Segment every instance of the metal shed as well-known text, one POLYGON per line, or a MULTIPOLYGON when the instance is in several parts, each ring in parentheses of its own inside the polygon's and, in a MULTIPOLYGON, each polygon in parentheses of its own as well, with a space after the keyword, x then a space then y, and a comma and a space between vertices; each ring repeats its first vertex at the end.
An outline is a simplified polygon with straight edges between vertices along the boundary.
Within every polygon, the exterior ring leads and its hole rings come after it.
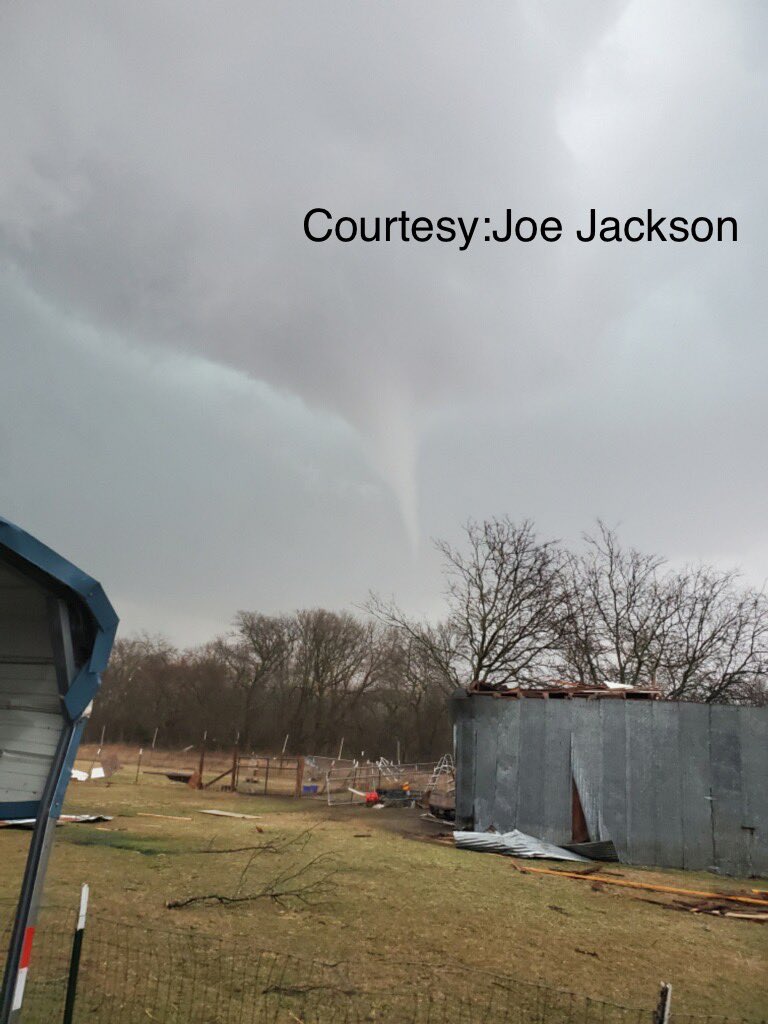
POLYGON ((457 824, 480 831, 515 829, 559 845, 582 841, 613 842, 621 862, 714 871, 737 875, 768 874, 768 708, 760 708, 627 699, 612 691, 563 699, 536 699, 516 694, 462 691, 453 699, 457 774, 457 824))

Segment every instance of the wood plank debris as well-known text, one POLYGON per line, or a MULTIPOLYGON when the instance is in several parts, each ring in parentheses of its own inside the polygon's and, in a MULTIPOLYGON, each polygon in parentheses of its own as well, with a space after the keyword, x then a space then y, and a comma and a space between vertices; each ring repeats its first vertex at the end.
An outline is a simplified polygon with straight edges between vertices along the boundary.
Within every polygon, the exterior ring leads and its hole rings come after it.
POLYGON ((213 809, 199 809, 198 813, 237 819, 256 820, 262 818, 262 815, 257 815, 213 809))
POLYGON ((648 891, 719 900, 723 900, 768 908, 768 899, 760 899, 743 895, 719 892, 700 891, 618 878, 604 874, 597 874, 592 871, 588 872, 574 872, 554 869, 540 868, 518 865, 519 870, 525 873, 533 873, 596 882, 648 891))
POLYGON ((142 817, 158 818, 160 819, 180 821, 193 821, 191 817, 167 815, 147 812, 137 812, 137 816, 142 817))

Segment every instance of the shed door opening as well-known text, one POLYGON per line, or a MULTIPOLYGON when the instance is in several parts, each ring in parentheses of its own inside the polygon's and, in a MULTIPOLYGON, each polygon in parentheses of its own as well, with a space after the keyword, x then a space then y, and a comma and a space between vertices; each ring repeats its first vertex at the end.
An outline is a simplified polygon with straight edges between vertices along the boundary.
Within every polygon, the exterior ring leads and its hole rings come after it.
POLYGON ((572 777, 572 842, 577 843, 583 843, 590 842, 590 837, 584 812, 577 785, 572 777))

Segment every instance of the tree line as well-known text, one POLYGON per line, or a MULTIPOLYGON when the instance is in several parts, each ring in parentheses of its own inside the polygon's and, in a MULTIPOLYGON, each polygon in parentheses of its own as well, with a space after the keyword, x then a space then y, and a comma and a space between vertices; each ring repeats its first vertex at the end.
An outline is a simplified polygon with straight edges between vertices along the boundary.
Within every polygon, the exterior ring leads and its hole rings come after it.
POLYGON ((563 681, 598 687, 610 684, 658 688, 665 698, 703 702, 768 704, 768 603, 764 592, 745 585, 738 573, 703 565, 674 569, 663 558, 622 545, 616 532, 599 523, 577 551, 538 536, 533 524, 502 517, 466 524, 462 545, 437 542, 444 566, 446 615, 436 623, 406 615, 395 602, 373 595, 358 614, 311 608, 283 616, 239 611, 229 632, 197 647, 180 651, 162 637, 142 635, 118 639, 89 728, 92 739, 105 727, 110 740, 148 744, 157 731, 159 745, 179 746, 194 742, 206 731, 212 745, 279 752, 287 735, 289 752, 336 754, 343 739, 346 754, 431 759, 451 749, 448 698, 456 689, 474 683, 484 687, 537 686, 563 681))

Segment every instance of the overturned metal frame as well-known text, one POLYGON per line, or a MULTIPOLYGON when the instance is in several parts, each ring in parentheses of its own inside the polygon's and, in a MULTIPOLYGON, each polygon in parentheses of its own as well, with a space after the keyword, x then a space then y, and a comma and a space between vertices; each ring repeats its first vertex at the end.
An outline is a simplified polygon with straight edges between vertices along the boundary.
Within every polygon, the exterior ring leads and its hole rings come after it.
POLYGON ((14 524, 0 517, 0 818, 36 818, 6 962, 0 1004, 0 1024, 16 1021, 20 1012, 45 873, 65 792, 92 700, 100 684, 100 674, 107 665, 117 627, 117 616, 98 582, 14 524))

